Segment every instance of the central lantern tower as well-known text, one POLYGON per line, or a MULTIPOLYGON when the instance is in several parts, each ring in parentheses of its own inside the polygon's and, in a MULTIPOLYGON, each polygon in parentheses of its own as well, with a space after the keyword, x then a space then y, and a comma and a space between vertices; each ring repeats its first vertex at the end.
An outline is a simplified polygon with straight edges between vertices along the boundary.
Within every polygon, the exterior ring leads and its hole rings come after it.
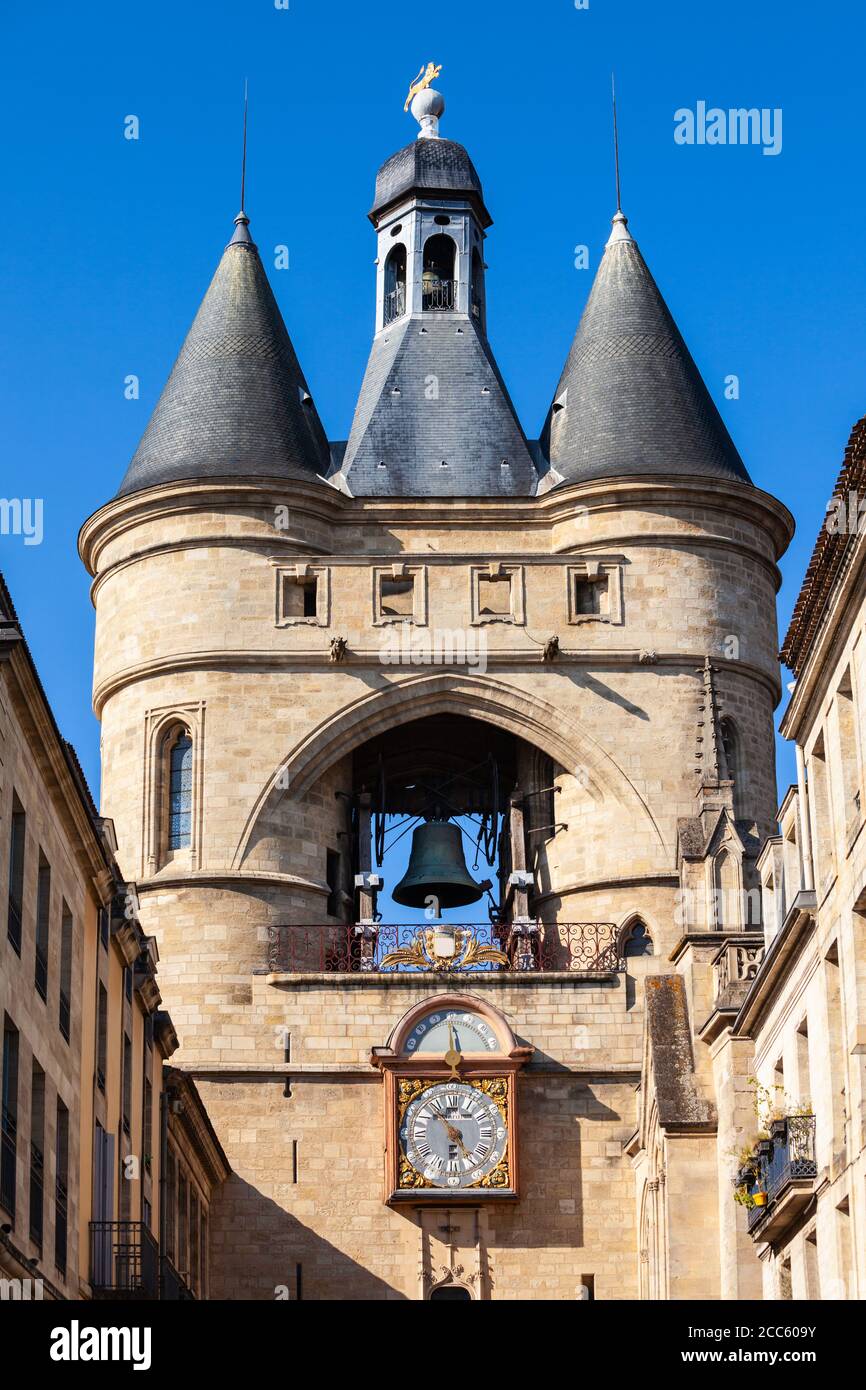
MULTIPOLYGON (((97 607, 94 706, 103 726, 102 812, 114 819, 124 876, 137 882, 143 925, 159 939, 161 988, 182 1040, 177 1060, 193 1077, 234 1171, 211 1208, 211 1291, 220 1298, 635 1298, 640 1288, 647 1182, 690 1183, 692 1197, 675 1208, 699 1242, 718 1213, 699 1209, 717 1178, 711 1060, 689 1029, 704 988, 644 992, 646 975, 671 976, 674 948, 704 960, 749 924, 717 917, 712 885, 753 883, 756 846, 775 816, 772 713, 778 694, 774 597, 791 518, 751 480, 620 212, 539 440, 526 440, 488 342, 484 242, 490 224, 480 180, 466 149, 438 133, 444 104, 425 76, 412 101, 421 133, 380 168, 371 215, 378 246, 375 332, 348 440, 330 443, 242 212, 117 495, 84 524, 80 544, 97 607), (400 921, 381 906, 399 877, 380 850, 411 826, 427 828, 399 893, 400 921), (660 1078, 664 1103, 641 1122, 636 1090, 649 1073, 660 1078), (681 917, 684 884, 696 903, 694 920, 681 917)), ((696 1259, 690 1296, 713 1297, 719 1271, 696 1259)))

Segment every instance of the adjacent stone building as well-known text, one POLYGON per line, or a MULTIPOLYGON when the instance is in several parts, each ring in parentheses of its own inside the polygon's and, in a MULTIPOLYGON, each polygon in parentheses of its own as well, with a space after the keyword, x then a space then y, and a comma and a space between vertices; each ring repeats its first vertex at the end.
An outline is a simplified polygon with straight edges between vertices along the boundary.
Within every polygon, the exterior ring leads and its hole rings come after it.
MULTIPOLYGON (((210 1204, 210 1293, 224 1298, 537 1299, 761 1296, 745 1208, 734 1205, 724 1136, 742 1126, 754 1045, 732 1025, 762 942, 761 844, 776 832, 773 713, 781 695, 774 597, 793 522, 785 506, 754 486, 619 209, 550 410, 536 440, 519 423, 488 339, 484 244, 491 225, 480 179, 465 149, 438 133, 443 101, 428 87, 414 99, 422 134, 381 166, 370 216, 377 241, 374 338, 348 441, 329 442, 242 212, 118 494, 84 524, 79 543, 97 607, 94 706, 103 728, 102 810, 115 823, 120 866, 137 887, 142 926, 159 943, 160 985, 183 1043, 174 1061, 201 1098, 232 1171, 210 1204), (492 915, 412 910, 391 922, 376 910, 388 839, 399 825, 471 821, 490 865, 492 915)), ((414 842, 429 870, 430 835, 414 842)))
POLYGON ((187 1117, 177 1138, 175 1072, 163 1085, 163 1063, 178 1046, 171 1019, 163 1009, 156 977, 157 943, 141 931, 135 885, 120 876, 112 823, 98 816, 74 751, 58 731, 6 586, 0 577, 0 1013, 3 1023, 0 1153, 0 1298, 170 1298, 204 1291, 208 1207, 213 1191, 230 1171, 190 1083, 184 1081, 187 1117), (176 1206, 187 1212, 173 1185, 174 1175, 204 1168, 197 1187, 189 1187, 189 1211, 196 1214, 195 1242, 158 1247, 164 1208, 172 1230, 176 1206), (169 1155, 167 1182, 162 1182, 164 1144, 169 1155))

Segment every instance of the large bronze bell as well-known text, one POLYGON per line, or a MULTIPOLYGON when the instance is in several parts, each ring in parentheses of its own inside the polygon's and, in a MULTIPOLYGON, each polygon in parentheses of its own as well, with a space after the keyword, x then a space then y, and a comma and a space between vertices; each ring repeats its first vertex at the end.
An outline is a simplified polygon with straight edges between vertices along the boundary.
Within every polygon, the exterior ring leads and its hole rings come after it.
POLYGON ((411 908, 425 908, 433 898, 441 910, 468 905, 479 900, 490 883, 479 884, 470 876, 465 863, 462 845, 462 833, 458 825, 450 821, 430 820, 414 829, 410 859, 405 875, 393 891, 392 896, 395 902, 411 908))

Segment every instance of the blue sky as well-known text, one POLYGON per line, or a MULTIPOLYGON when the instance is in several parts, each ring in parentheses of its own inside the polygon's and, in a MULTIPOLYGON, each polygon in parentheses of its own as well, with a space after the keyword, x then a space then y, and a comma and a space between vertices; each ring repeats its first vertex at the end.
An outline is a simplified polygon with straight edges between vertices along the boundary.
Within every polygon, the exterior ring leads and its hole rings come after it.
MULTIPOLYGON (((229 234, 238 204, 242 87, 251 82, 247 207, 261 251, 285 242, 291 267, 270 277, 329 434, 345 438, 372 331, 375 251, 367 214, 377 165, 416 133, 402 106, 408 82, 428 58, 443 63, 444 133, 469 147, 495 221, 487 243, 489 328, 496 354, 528 434, 537 436, 591 282, 614 208, 609 86, 615 66, 620 110, 624 203, 632 228, 757 484, 781 497, 796 515, 799 533, 783 565, 780 626, 784 631, 851 425, 866 409, 862 56, 866 24, 859 3, 639 3, 635 0, 542 1, 437 0, 433 5, 294 0, 282 11, 272 1, 71 6, 51 1, 6 13, 0 102, 4 132, 4 325, 0 353, 3 462, 0 495, 44 498, 44 542, 28 548, 20 537, 0 536, 0 559, 62 730, 76 745, 94 789, 98 788, 98 728, 90 710, 93 615, 75 544, 78 526, 115 491, 229 234), (770 158, 754 147, 681 146, 674 143, 674 112, 702 100, 713 106, 782 108, 783 152, 770 158), (574 269, 574 247, 586 243, 592 252, 589 272, 574 269), (724 377, 739 376, 740 400, 723 400, 724 377), (140 377, 141 399, 124 399, 124 377, 140 377), (140 119, 140 140, 123 139, 124 117, 140 119)), ((779 760, 782 786, 792 777, 788 753, 779 760)))

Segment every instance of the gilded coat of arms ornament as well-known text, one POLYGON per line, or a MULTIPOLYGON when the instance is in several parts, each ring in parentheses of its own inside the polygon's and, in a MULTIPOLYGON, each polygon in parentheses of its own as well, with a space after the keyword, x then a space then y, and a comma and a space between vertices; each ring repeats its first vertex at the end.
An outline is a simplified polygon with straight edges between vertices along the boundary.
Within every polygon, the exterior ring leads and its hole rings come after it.
POLYGON ((425 971, 439 971, 460 970, 484 964, 495 964, 508 966, 509 962, 506 954, 498 948, 482 943, 472 928, 441 929, 431 928, 419 931, 409 946, 398 948, 383 957, 380 968, 395 966, 413 967, 425 971))

